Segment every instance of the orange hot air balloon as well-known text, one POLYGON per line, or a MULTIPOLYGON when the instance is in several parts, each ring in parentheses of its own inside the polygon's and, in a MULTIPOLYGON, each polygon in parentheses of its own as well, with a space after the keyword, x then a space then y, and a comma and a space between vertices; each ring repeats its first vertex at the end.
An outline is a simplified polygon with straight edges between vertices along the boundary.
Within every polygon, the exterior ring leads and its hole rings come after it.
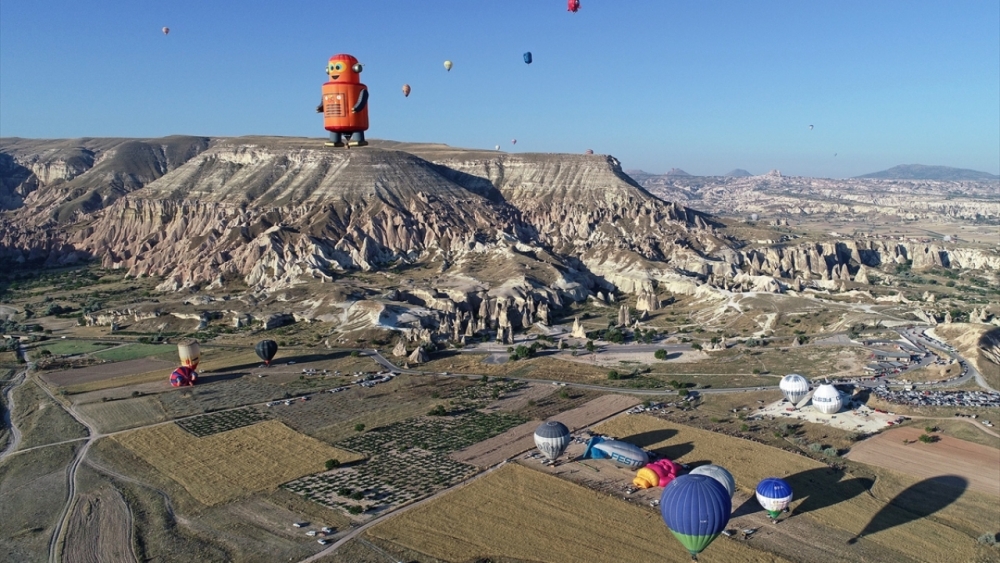
POLYGON ((164 35, 168 35, 170 31, 169 27, 164 27, 162 28, 162 32, 164 35))
POLYGON ((343 134, 347 137, 347 146, 367 146, 364 135, 369 126, 367 101, 369 93, 366 86, 360 82, 360 74, 363 68, 356 58, 347 54, 338 54, 330 58, 326 70, 330 79, 322 88, 322 101, 317 111, 324 114, 324 128, 330 132, 330 141, 325 144, 329 146, 344 147, 343 134))
POLYGON ((404 97, 408 97, 411 91, 411 87, 407 84, 404 84, 402 88, 402 92, 404 93, 404 97))

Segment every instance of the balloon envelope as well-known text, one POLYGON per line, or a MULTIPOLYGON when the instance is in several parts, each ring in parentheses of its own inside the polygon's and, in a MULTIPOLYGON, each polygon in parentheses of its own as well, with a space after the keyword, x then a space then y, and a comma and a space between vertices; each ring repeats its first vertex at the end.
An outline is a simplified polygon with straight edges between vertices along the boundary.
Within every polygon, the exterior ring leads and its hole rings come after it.
POLYGON ((189 341, 178 344, 178 353, 182 365, 195 369, 196 369, 200 360, 200 347, 198 342, 194 340, 189 341))
POLYGON ((517 141, 516 139, 512 139, 511 142, 514 145, 516 145, 517 141))
POLYGON ((582 458, 589 459, 609 459, 622 466, 633 468, 638 468, 647 464, 649 460, 645 451, 631 443, 615 440, 609 440, 595 435, 589 440, 582 458))
POLYGON ((813 394, 812 403, 815 408, 822 413, 827 414, 836 414, 843 406, 843 401, 838 390, 832 385, 828 384, 824 384, 817 387, 813 394))
POLYGON ((170 31, 171 30, 167 27, 163 27, 162 29, 162 33, 165 35, 168 35, 170 31))
POLYGON ((534 441, 539 451, 549 460, 554 460, 560 456, 565 450, 571 440, 569 429, 563 424, 557 421, 548 421, 541 424, 536 430, 534 434, 534 441))
POLYGON ((585 154, 589 155, 593 155, 594 153, 595 152, 591 149, 587 149, 585 152, 585 154))
POLYGON ((404 93, 404 97, 408 97, 411 91, 411 87, 407 84, 402 85, 402 92, 404 93))
POLYGON ((578 0, 568 0, 567 5, 568 11, 573 12, 577 12, 580 6, 580 1, 578 0))
POLYGON ((769 513, 772 518, 776 518, 780 512, 786 508, 792 499, 792 490, 790 485, 782 479, 774 477, 769 477, 762 480, 758 485, 756 489, 756 497, 761 506, 769 513))
POLYGON ((809 381, 801 375, 792 373, 785 376, 780 380, 779 387, 787 400, 794 406, 800 402, 808 395, 809 389, 809 381))
POLYGON ((680 466, 668 459, 664 458, 648 464, 637 472, 636 476, 633 480, 633 484, 640 488, 665 487, 676 478, 680 471, 680 466))
POLYGON ((709 476, 688 474, 677 477, 663 491, 660 502, 662 518, 673 534, 692 555, 700 553, 724 530, 729 521, 732 509, 731 499, 722 484, 709 476))
POLYGON ((697 467, 690 472, 691 475, 704 475, 712 478, 719 482, 727 491, 731 499, 735 492, 735 480, 731 473, 726 469, 717 465, 706 465, 697 467))
POLYGON ((171 386, 175 387, 186 386, 190 386, 194 384, 197 378, 197 374, 192 368, 185 366, 180 366, 171 374, 169 379, 171 386))
POLYGON ((278 350, 278 344, 272 340, 262 340, 256 344, 255 349, 256 354, 268 365, 278 350))
POLYGON ((450 71, 453 65, 453 64, 450 60, 446 60, 445 62, 444 60, 444 68, 447 70, 445 71, 450 71))
POLYGON ((533 60, 531 52, 525 52, 523 55, 523 59, 526 64, 531 64, 533 60))

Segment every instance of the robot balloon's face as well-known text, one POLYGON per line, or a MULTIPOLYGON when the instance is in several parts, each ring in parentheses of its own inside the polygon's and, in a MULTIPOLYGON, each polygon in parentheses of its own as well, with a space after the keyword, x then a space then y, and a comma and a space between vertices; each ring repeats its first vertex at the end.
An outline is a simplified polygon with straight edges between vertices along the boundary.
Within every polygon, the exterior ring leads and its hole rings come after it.
POLYGON ((330 58, 326 70, 331 82, 352 83, 359 83, 360 79, 359 75, 363 68, 353 56, 340 54, 330 58))

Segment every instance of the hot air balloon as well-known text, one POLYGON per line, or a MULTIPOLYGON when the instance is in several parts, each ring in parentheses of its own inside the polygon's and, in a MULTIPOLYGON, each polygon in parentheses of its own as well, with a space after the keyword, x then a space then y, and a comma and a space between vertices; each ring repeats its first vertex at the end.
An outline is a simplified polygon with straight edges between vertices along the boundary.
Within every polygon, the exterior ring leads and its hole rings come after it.
POLYGON ((578 0, 568 0, 567 4, 568 8, 568 11, 576 13, 580 7, 580 1, 578 0))
POLYGON ((689 473, 692 475, 704 475, 712 478, 718 481, 728 492, 731 499, 735 492, 735 479, 729 471, 723 467, 716 465, 704 465, 694 469, 689 473))
POLYGON ((756 497, 761 506, 766 510, 774 522, 792 500, 792 491, 791 487, 785 480, 774 477, 769 477, 762 480, 758 485, 756 489, 756 497))
POLYGON ((593 155, 594 153, 595 152, 591 149, 587 149, 585 152, 585 154, 589 155, 593 155))
POLYGON ((278 350, 278 346, 276 342, 272 340, 262 340, 256 344, 255 349, 256 354, 265 362, 265 365, 269 366, 271 361, 278 350))
POLYGON ((199 343, 195 340, 190 340, 178 344, 178 351, 179 357, 183 366, 189 367, 193 370, 197 369, 200 359, 200 348, 199 343))
POLYGON ((411 91, 411 87, 407 84, 402 85, 402 92, 404 93, 404 97, 408 97, 411 91))
POLYGON ((813 394, 812 403, 815 408, 822 413, 831 415, 837 413, 843 406, 843 401, 838 390, 832 385, 829 384, 819 385, 813 394))
POLYGON ((499 151, 500 149, 500 145, 496 145, 495 148, 495 150, 499 151))
POLYGON ((534 441, 539 451, 549 460, 553 461, 563 453, 570 442, 570 433, 568 428, 563 424, 557 421, 548 421, 541 424, 536 430, 534 434, 534 441))
POLYGON ((181 366, 172 372, 169 379, 171 386, 175 387, 188 386, 193 386, 197 378, 197 373, 191 368, 187 366, 181 366))
POLYGON ((523 55, 523 59, 526 64, 531 64, 533 59, 532 57, 532 53, 530 52, 525 52, 523 55))
POLYGON ((162 32, 164 35, 168 35, 170 31, 169 27, 164 27, 162 28, 162 32))
POLYGON ((674 480, 680 472, 681 467, 673 461, 664 458, 648 464, 637 472, 636 476, 633 480, 633 484, 637 487, 642 489, 656 487, 664 487, 674 480))
POLYGON ((369 127, 368 103, 369 95, 366 85, 360 82, 360 77, 363 67, 354 56, 347 54, 336 54, 329 59, 326 68, 329 79, 321 88, 322 102, 316 110, 324 116, 324 127, 329 133, 329 139, 325 146, 340 147, 359 147, 368 145, 364 133, 369 127))
POLYGON ((449 60, 447 60, 443 63, 446 70, 446 71, 450 71, 453 65, 453 63, 449 60))
POLYGON ((813 125, 809 125, 809 130, 813 130, 814 126, 813 125))
POLYGON ((796 406, 800 402, 808 395, 809 389, 809 381, 799 374, 792 373, 785 376, 780 380, 779 388, 792 406, 796 406))
POLYGON ((517 141, 516 139, 512 139, 511 141, 512 145, 516 145, 517 141))
POLYGON ((595 435, 589 440, 582 458, 589 459, 610 459, 620 465, 632 468, 638 468, 647 464, 649 460, 646 452, 637 446, 626 442, 615 440, 609 440, 595 435))
POLYGON ((697 560, 697 554, 701 552, 719 535, 723 532, 730 519, 732 508, 731 500, 722 484, 709 476, 688 474, 677 477, 663 491, 660 502, 661 516, 672 533, 689 552, 693 560, 697 560))

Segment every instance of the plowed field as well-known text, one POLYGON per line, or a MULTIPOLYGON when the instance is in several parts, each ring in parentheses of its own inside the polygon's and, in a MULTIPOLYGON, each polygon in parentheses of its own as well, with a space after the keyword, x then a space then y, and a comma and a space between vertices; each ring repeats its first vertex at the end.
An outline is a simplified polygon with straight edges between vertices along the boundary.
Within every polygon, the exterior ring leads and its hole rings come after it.
POLYGON ((920 478, 948 475, 957 475, 969 480, 969 488, 985 493, 1000 501, 1000 450, 945 436, 938 436, 939 441, 932 443, 922 443, 916 440, 923 432, 917 428, 905 427, 886 432, 856 445, 847 456, 852 460, 902 472, 920 478), (904 444, 904 439, 911 443, 904 444))

